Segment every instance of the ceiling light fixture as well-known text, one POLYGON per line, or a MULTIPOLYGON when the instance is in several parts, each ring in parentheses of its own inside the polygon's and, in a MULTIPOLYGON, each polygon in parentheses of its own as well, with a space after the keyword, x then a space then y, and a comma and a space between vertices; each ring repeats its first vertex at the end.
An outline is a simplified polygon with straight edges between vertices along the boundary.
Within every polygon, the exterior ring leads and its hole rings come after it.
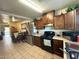
POLYGON ((17 21, 13 15, 12 17, 12 21, 17 21))
POLYGON ((19 0, 20 2, 28 6, 38 12, 42 13, 45 9, 41 8, 38 4, 34 3, 32 0, 19 0))

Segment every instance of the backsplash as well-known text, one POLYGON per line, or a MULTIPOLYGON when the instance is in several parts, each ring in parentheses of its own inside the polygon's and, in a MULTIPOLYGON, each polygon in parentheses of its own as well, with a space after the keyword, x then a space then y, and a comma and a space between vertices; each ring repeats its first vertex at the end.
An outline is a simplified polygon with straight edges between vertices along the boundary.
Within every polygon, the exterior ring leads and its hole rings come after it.
POLYGON ((34 33, 38 33, 36 32, 38 31, 39 34, 43 35, 45 31, 51 31, 55 32, 55 36, 60 35, 58 36, 62 36, 62 32, 65 31, 71 31, 69 30, 54 30, 50 29, 52 30, 48 29, 40 29, 38 30, 35 29, 34 33))

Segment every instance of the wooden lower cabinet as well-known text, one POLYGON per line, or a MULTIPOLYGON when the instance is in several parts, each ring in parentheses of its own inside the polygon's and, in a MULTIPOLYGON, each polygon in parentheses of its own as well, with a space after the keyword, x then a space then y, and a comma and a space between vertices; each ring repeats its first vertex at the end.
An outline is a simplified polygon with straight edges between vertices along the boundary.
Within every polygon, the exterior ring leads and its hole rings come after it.
POLYGON ((61 40, 53 39, 53 53, 58 55, 62 57, 63 57, 63 51, 60 49, 63 49, 63 40, 61 40))
MULTIPOLYGON (((53 53, 58 55, 62 57, 63 57, 63 51, 60 49, 63 49, 63 40, 61 40, 53 39, 53 42, 51 43, 53 43, 51 48, 53 48, 51 54, 53 51, 53 53)), ((38 46, 38 47, 42 48, 41 40, 40 37, 36 36, 34 36, 34 42, 33 40, 34 45, 38 46)), ((43 46, 43 48, 44 48, 44 47, 43 46)), ((46 48, 46 50, 47 50, 47 49, 46 48)))
POLYGON ((41 44, 40 37, 36 36, 34 36, 34 40, 33 41, 34 45, 39 46, 37 47, 41 47, 41 44))

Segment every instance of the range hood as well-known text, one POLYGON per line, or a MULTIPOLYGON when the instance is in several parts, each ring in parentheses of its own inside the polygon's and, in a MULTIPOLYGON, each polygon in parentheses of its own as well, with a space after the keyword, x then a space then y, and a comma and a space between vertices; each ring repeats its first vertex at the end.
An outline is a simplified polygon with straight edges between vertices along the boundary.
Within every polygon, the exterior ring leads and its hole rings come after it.
POLYGON ((49 26, 53 26, 53 24, 49 24, 45 25, 45 27, 49 26))

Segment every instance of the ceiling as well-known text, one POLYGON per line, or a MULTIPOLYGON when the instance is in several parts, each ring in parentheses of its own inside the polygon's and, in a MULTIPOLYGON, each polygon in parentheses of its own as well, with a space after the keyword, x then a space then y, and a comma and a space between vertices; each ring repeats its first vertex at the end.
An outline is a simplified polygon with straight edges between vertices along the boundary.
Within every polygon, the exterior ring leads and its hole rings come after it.
MULTIPOLYGON (((42 13, 39 13, 35 11, 27 6, 26 7, 23 3, 22 5, 18 0, 0 0, 0 10, 3 11, 14 14, 26 17, 33 18, 40 16, 42 13)), ((45 12, 52 10, 56 10, 67 6, 75 1, 78 1, 76 0, 33 0, 33 1, 45 9, 44 13, 45 12)))

